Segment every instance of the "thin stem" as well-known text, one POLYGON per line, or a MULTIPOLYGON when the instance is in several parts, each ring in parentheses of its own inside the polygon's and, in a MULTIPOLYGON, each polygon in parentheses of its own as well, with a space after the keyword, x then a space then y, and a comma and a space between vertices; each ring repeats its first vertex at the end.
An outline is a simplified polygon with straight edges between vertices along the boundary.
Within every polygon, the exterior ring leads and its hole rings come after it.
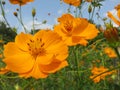
POLYGON ((95 5, 93 8, 91 19, 92 20, 94 15, 95 9, 95 5))
POLYGON ((75 45, 74 47, 74 51, 73 52, 75 58, 75 62, 76 66, 75 64, 76 68, 77 72, 76 71, 78 79, 77 78, 78 83, 77 81, 78 85, 78 89, 79 88, 80 80, 79 75, 80 77, 79 73, 79 69, 78 60, 78 49, 75 45))
POLYGON ((120 55, 118 49, 119 48, 114 48, 115 51, 119 59, 120 59, 120 55))
POLYGON ((34 24, 35 26, 34 21, 34 15, 33 17, 33 36, 35 33, 35 27, 34 24))
POLYGON ((21 4, 20 6, 19 12, 20 16, 20 19, 18 19, 21 24, 23 27, 25 31, 26 34, 27 32, 27 30, 24 25, 22 18, 22 14, 21 11, 22 13, 21 8, 21 4))
POLYGON ((2 4, 2 1, 0 0, 0 6, 2 13, 2 15, 6 23, 11 30, 12 30, 10 25, 7 20, 5 16, 5 12, 2 4))

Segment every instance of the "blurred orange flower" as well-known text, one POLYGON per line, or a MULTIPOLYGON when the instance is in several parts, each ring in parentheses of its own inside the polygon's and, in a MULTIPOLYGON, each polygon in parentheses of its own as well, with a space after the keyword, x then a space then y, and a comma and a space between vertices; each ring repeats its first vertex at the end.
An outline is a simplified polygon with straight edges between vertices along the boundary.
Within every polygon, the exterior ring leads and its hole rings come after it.
POLYGON ((0 54, 0 58, 4 57, 2 56, 4 55, 0 54))
POLYGON ((88 22, 86 19, 82 18, 74 18, 72 15, 68 14, 63 14, 65 15, 61 15, 63 16, 59 18, 58 19, 59 24, 54 26, 54 31, 58 33, 60 35, 67 45, 71 46, 79 44, 86 46, 88 42, 87 40, 89 40, 95 38, 98 34, 99 33, 98 29, 96 29, 95 25, 88 22))
MULTIPOLYGON (((111 20, 113 20, 116 24, 120 26, 120 20, 118 20, 118 19, 117 19, 113 16, 111 12, 109 12, 107 13, 109 18, 111 18, 111 20)), ((119 4, 114 8, 117 10, 117 14, 118 18, 120 19, 120 4, 119 4)))
POLYGON ((90 76, 90 79, 93 79, 94 83, 97 83, 100 82, 100 80, 104 80, 105 79, 105 76, 111 75, 112 73, 115 73, 115 71, 110 71, 110 72, 103 73, 104 72, 109 70, 103 66, 100 66, 99 68, 94 66, 92 69, 91 72, 92 73, 92 76, 90 76), (96 78, 93 77, 97 76, 96 78), (103 74, 101 74, 102 72, 103 74), (101 75, 99 75, 100 73, 101 75), (99 76, 97 76, 98 74, 99 76), (93 79, 94 78, 94 79, 93 79))
POLYGON ((4 74, 10 71, 9 70, 6 66, 5 68, 0 68, 0 74, 4 74))
POLYGON ((0 40, 0 43, 3 43, 3 40, 0 40))
POLYGON ((4 55, 5 57, 3 61, 5 62, 7 66, 10 70, 11 71, 17 73, 22 77, 28 78, 29 77, 33 77, 37 79, 40 78, 46 78, 50 73, 54 73, 59 70, 63 68, 68 65, 66 59, 68 55, 68 48, 63 42, 60 36, 56 33, 50 30, 41 30, 38 32, 33 36, 31 34, 27 34, 21 33, 15 37, 15 42, 10 42, 6 45, 4 47, 4 55))
POLYGON ((81 2, 81 0, 62 0, 66 3, 74 6, 79 6, 81 2))
POLYGON ((115 52, 112 48, 108 47, 107 46, 104 50, 105 53, 111 58, 116 58, 117 56, 115 52))
POLYGON ((28 3, 29 2, 33 2, 35 0, 9 0, 11 4, 15 4, 24 5, 28 3))

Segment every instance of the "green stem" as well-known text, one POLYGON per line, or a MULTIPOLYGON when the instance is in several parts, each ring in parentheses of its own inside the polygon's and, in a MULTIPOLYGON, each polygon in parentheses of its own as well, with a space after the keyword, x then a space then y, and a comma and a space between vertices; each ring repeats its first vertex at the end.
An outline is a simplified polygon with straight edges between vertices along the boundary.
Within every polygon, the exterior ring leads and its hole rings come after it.
POLYGON ((120 59, 120 55, 118 49, 119 48, 114 48, 115 51, 119 59, 120 59))
POLYGON ((11 30, 12 30, 10 25, 7 20, 5 16, 5 12, 2 4, 2 1, 0 0, 0 6, 2 13, 2 15, 6 23, 11 30))
POLYGON ((95 9, 95 5, 93 8, 91 19, 92 20, 94 15, 95 9))
POLYGON ((75 59, 75 64, 76 68, 74 68, 78 71, 76 72, 78 79, 77 78, 78 83, 77 81, 78 85, 78 89, 79 89, 80 79, 79 71, 78 58, 78 49, 75 45, 73 48, 74 48, 74 51, 73 51, 75 59))
POLYGON ((35 30, 34 21, 34 15, 33 17, 33 36, 35 34, 35 30))
POLYGON ((18 18, 19 21, 23 27, 25 31, 26 34, 27 32, 27 30, 24 25, 22 18, 22 14, 21 11, 22 13, 21 8, 21 4, 20 6, 19 12, 20 16, 20 19, 18 18))

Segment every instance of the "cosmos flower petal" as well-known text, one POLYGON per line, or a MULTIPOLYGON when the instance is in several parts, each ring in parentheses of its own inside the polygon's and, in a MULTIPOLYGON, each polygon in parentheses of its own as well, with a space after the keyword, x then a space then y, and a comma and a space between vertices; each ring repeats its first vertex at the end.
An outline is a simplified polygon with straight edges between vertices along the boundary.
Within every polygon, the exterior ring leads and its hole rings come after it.
POLYGON ((24 5, 28 3, 29 2, 33 2, 35 0, 20 0, 22 1, 18 0, 9 0, 11 4, 15 4, 24 5))
POLYGON ((117 20, 111 13, 112 12, 108 12, 107 14, 109 18, 115 22, 116 24, 120 26, 120 21, 117 20))
POLYGON ((120 20, 120 9, 117 11, 117 15, 120 20))
POLYGON ((36 59, 39 64, 41 64, 46 65, 51 63, 53 59, 53 54, 45 54, 47 55, 42 55, 37 57, 36 59))
POLYGON ((28 47, 27 44, 29 41, 33 36, 29 34, 20 33, 20 34, 16 36, 15 40, 15 44, 22 50, 24 51, 28 51, 28 47))
POLYGON ((35 60, 29 55, 31 54, 26 54, 28 53, 24 54, 26 53, 23 54, 15 55, 4 59, 3 61, 6 63, 7 63, 7 67, 12 71, 18 73, 24 73, 29 71, 33 68, 34 62, 35 60))
MULTIPOLYGON (((48 73, 54 73, 62 68, 66 66, 68 66, 68 65, 67 61, 63 61, 61 62, 53 62, 48 65, 40 65, 40 68, 43 72, 48 73)), ((57 61, 57 60, 56 59, 56 61, 57 61)))
POLYGON ((83 38, 82 38, 79 36, 73 36, 72 38, 72 42, 81 44, 82 45, 86 46, 88 42, 88 41, 83 38))
POLYGON ((72 35, 74 35, 72 36, 77 35, 84 31, 85 29, 89 24, 87 20, 88 19, 82 18, 75 18, 73 21, 73 30, 72 35))
POLYGON ((9 72, 9 69, 6 67, 2 68, 0 68, 0 74, 5 74, 5 73, 9 72))
POLYGON ((23 52, 21 49, 20 50, 14 42, 9 42, 8 44, 4 46, 5 50, 4 48, 4 55, 8 57, 11 57, 13 55, 17 55, 26 53, 27 52, 23 52))
POLYGON ((86 28, 84 29, 85 30, 78 35, 86 39, 87 40, 95 38, 98 34, 100 32, 96 29, 95 25, 91 24, 88 24, 86 28))
POLYGON ((41 72, 40 68, 39 67, 38 62, 36 61, 33 68, 32 72, 30 73, 32 77, 36 78, 36 79, 41 78, 45 78, 49 75, 46 73, 41 72))
POLYGON ((79 6, 81 2, 81 0, 62 0, 66 3, 74 6, 79 6))

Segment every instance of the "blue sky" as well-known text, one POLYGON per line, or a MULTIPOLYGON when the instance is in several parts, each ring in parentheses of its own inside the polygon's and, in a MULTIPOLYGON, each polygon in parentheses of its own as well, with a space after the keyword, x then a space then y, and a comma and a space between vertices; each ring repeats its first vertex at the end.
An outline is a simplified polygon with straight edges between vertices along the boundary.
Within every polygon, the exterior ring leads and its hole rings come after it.
MULTIPOLYGON (((57 18, 61 16, 64 13, 66 13, 69 6, 70 5, 68 5, 64 3, 60 4, 60 0, 35 0, 35 1, 26 5, 22 6, 22 15, 23 21, 28 30, 29 30, 33 27, 31 27, 32 23, 32 19, 31 12, 32 8, 36 8, 36 11, 37 13, 35 17, 36 19, 35 23, 39 25, 36 26, 36 28, 52 28, 54 24, 58 23, 56 22, 57 18), (43 20, 47 20, 47 24, 45 25, 40 25, 42 21, 45 21, 43 20), (50 14, 50 15, 47 14, 51 13, 50 14)), ((18 33, 19 33, 24 30, 21 28, 21 24, 18 22, 16 18, 13 14, 14 10, 15 12, 17 7, 18 8, 20 7, 17 5, 13 5, 9 3, 9 0, 4 0, 6 1, 5 10, 7 19, 12 27, 14 27, 18 28, 18 33)), ((117 6, 115 5, 120 4, 120 0, 104 0, 106 1, 102 3, 103 5, 100 11, 100 15, 101 17, 105 17, 107 11, 111 11, 114 12, 114 6, 117 6)), ((82 8, 83 17, 88 18, 87 10, 88 4, 89 3, 85 3, 83 9, 82 8)), ((100 23, 102 22, 98 20, 97 22, 96 20, 96 23, 100 23)), ((73 11, 76 8, 72 7, 71 7, 73 11)), ((1 14, 1 10, 0 12, 1 14)))

